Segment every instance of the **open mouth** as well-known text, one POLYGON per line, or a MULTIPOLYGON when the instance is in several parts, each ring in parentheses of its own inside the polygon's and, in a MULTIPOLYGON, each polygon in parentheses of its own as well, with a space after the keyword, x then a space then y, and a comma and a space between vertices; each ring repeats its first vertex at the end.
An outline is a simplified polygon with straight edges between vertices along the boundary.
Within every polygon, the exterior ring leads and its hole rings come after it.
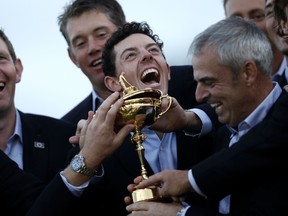
POLYGON ((159 73, 156 69, 152 68, 152 69, 145 70, 142 75, 141 77, 141 81, 146 84, 159 83, 160 81, 160 77, 159 73))
POLYGON ((102 65, 102 59, 98 59, 98 60, 92 62, 91 65, 91 66, 95 67, 99 65, 102 65))
POLYGON ((209 105, 213 108, 216 108, 222 104, 218 103, 212 103, 209 105))
POLYGON ((0 90, 1 92, 4 88, 5 87, 5 83, 1 82, 0 83, 0 90))

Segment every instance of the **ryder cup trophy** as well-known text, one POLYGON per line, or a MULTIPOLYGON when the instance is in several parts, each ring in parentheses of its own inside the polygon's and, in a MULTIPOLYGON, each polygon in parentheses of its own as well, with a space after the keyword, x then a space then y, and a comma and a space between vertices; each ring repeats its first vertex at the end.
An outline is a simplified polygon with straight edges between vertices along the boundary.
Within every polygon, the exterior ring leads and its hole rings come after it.
MULTIPOLYGON (((123 103, 118 113, 119 114, 118 119, 122 124, 135 124, 135 129, 131 138, 131 141, 136 144, 136 151, 137 151, 141 166, 141 173, 142 179, 147 179, 147 172, 144 166, 144 148, 142 144, 146 137, 141 131, 144 126, 148 126, 154 123, 158 119, 166 112, 168 111, 171 105, 172 101, 171 97, 163 94, 160 90, 148 88, 146 89, 140 90, 136 87, 131 85, 125 78, 123 73, 119 76, 119 81, 123 89, 123 103), (169 101, 168 107, 165 111, 161 112, 160 107, 161 109, 162 100, 166 97, 169 101)), ((132 192, 132 196, 133 202, 136 202, 146 200, 160 200, 157 187, 154 186, 143 189, 137 189, 132 192)))

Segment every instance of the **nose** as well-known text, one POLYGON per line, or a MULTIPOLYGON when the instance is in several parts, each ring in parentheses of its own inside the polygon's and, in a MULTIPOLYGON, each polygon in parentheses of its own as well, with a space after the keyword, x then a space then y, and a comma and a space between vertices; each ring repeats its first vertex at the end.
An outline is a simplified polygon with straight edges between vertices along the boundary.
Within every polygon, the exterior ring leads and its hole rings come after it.
POLYGON ((153 59, 152 54, 146 50, 144 51, 143 52, 142 60, 140 61, 144 62, 149 61, 153 59))
POLYGON ((89 55, 94 54, 99 52, 103 52, 101 51, 105 48, 104 47, 106 41, 104 41, 98 40, 94 38, 90 38, 88 42, 88 53, 89 55))
POLYGON ((195 95, 197 102, 202 103, 202 102, 206 102, 208 97, 209 97, 209 92, 204 85, 198 82, 197 85, 195 93, 195 95))

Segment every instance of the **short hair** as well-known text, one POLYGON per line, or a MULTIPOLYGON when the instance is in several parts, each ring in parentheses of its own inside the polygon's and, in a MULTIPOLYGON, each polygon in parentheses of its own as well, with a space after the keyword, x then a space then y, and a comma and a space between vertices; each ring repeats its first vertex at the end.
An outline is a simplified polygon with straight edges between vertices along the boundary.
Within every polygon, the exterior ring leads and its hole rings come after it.
POLYGON ((160 48, 165 59, 165 57, 163 53, 163 43, 159 36, 153 33, 153 32, 149 25, 145 22, 130 22, 132 23, 127 23, 116 31, 112 35, 107 41, 105 45, 105 47, 102 54, 102 65, 103 71, 106 76, 115 76, 116 74, 115 61, 115 57, 114 46, 129 36, 133 34, 139 33, 144 34, 148 36, 153 39, 160 48))
POLYGON ((11 42, 8 37, 5 33, 3 29, 0 29, 0 37, 4 42, 6 45, 11 56, 13 61, 15 62, 17 58, 14 48, 11 42))
POLYGON ((67 32, 67 26, 68 20, 72 18, 81 16, 85 12, 94 10, 96 11, 105 13, 109 18, 111 22, 115 24, 118 27, 120 27, 126 23, 126 18, 123 10, 121 6, 117 1, 118 0, 76 0, 72 1, 68 4, 64 6, 64 12, 60 15, 58 17, 58 24, 60 28, 60 31, 64 37, 69 47, 70 43, 69 38, 67 32))
POLYGON ((228 1, 228 0, 223 0, 223 4, 224 10, 226 5, 228 1))
POLYGON ((229 0, 223 0, 223 6, 225 15, 227 15, 226 12, 226 5, 228 1, 229 0))
POLYGON ((276 0, 274 6, 274 14, 276 22, 276 29, 277 33, 281 36, 284 35, 283 25, 281 25, 281 21, 283 21, 287 26, 287 14, 285 12, 285 8, 288 7, 288 1, 276 0))
POLYGON ((236 78, 244 63, 248 60, 253 60, 260 71, 266 75, 271 76, 273 58, 273 54, 270 43, 264 33, 251 21, 247 21, 240 17, 231 17, 220 21, 209 27, 201 33, 196 36, 190 46, 189 53, 193 56, 200 55, 203 49, 210 47, 214 49, 218 57, 218 63, 222 65, 230 68, 233 73, 233 77, 236 78))

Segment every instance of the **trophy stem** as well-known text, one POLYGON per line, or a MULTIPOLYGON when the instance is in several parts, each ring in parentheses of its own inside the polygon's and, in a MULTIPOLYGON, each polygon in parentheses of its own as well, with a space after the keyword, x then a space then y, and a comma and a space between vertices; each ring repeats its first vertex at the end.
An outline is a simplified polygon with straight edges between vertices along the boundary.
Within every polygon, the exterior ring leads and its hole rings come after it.
MULTIPOLYGON (((136 127, 135 132, 131 139, 135 144, 136 142, 136 148, 140 162, 141 166, 141 172, 142 180, 148 179, 147 174, 147 172, 144 166, 144 148, 142 144, 146 137, 143 133, 140 132, 141 130, 138 124, 136 124, 136 127)), ((144 201, 144 200, 148 201, 156 200, 160 200, 160 196, 159 195, 157 186, 149 186, 151 187, 146 187, 148 188, 134 190, 132 193, 132 198, 133 202, 144 201)))
POLYGON ((146 138, 146 136, 137 129, 137 127, 136 126, 136 131, 132 137, 133 138, 131 138, 134 143, 136 143, 136 151, 137 151, 140 162, 141 168, 141 175, 143 179, 148 179, 147 174, 147 172, 144 165, 144 148, 142 144, 143 142, 146 138))
MULTIPOLYGON (((134 122, 135 128, 134 133, 131 138, 132 143, 136 144, 136 148, 140 162, 141 168, 141 174, 142 180, 148 179, 146 170, 144 166, 144 148, 142 144, 145 141, 146 137, 141 131, 144 126, 148 126, 152 124, 164 114, 168 111, 172 103, 172 99, 169 95, 164 95, 160 90, 149 88, 140 90, 136 87, 131 85, 125 78, 123 72, 119 78, 119 82, 123 90, 123 104, 119 111, 119 120, 118 118, 119 125, 127 123, 128 124, 134 122), (169 103, 167 109, 161 112, 161 105, 164 98, 168 99, 169 103)), ((132 196, 133 202, 136 202, 146 200, 152 201, 157 200, 163 200, 159 194, 157 186, 152 186, 142 189, 136 189, 132 192, 132 196)))

